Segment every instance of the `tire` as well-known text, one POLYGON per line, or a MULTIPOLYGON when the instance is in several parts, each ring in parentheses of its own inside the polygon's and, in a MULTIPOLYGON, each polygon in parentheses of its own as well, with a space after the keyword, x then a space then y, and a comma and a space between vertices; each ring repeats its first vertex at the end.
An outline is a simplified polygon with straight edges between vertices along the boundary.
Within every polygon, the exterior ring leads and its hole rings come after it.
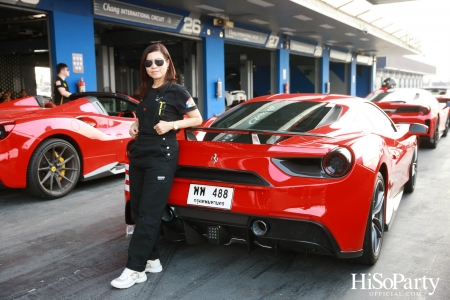
POLYGON ((385 184, 382 175, 378 173, 375 183, 366 228, 363 247, 363 254, 360 258, 360 262, 367 265, 374 265, 377 261, 380 255, 384 232, 385 216, 385 184))
POLYGON ((415 188, 417 175, 418 169, 418 146, 416 145, 415 149, 414 147, 414 152, 410 167, 409 178, 407 182, 404 187, 404 192, 407 193, 411 193, 413 192, 415 188))
POLYGON ((446 124, 442 137, 446 137, 448 133, 450 124, 450 114, 447 118, 446 124))
POLYGON ((81 169, 79 156, 77 151, 71 144, 64 140, 58 139, 49 139, 42 142, 36 149, 32 155, 28 166, 27 177, 27 185, 26 189, 29 194, 38 198, 53 199, 61 198, 70 192, 75 186, 79 178, 81 169))
POLYGON ((436 149, 438 144, 439 138, 439 119, 436 123, 434 132, 433 137, 429 139, 429 144, 430 148, 435 149, 436 149))

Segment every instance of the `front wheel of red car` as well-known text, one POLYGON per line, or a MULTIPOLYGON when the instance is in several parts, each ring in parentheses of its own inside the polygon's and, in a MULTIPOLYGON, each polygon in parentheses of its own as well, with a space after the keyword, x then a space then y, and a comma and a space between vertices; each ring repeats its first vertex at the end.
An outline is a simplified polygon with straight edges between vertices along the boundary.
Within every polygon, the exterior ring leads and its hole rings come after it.
POLYGON ((360 259, 361 263, 369 265, 375 264, 379 257, 381 250, 384 232, 385 216, 385 211, 384 207, 385 199, 385 184, 382 175, 378 173, 375 183, 372 198, 365 234, 363 248, 363 254, 360 259))
POLYGON ((27 192, 33 196, 40 198, 53 199, 62 197, 69 193, 75 186, 79 178, 81 169, 79 156, 77 151, 71 144, 64 140, 58 139, 50 139, 42 142, 36 149, 31 157, 28 167, 27 176, 27 192))
POLYGON ((405 185, 404 188, 404 192, 407 193, 411 193, 413 192, 415 188, 417 175, 418 167, 418 152, 417 145, 414 149, 413 157, 411 162, 409 174, 409 179, 405 185))

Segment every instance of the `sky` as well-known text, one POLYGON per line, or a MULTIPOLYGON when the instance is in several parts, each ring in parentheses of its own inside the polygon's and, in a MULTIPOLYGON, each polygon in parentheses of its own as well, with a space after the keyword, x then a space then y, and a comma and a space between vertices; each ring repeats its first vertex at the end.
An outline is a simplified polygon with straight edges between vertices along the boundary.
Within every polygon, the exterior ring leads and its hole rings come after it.
POLYGON ((414 0, 410 1, 380 5, 377 5, 377 9, 381 9, 385 13, 397 24, 403 25, 405 29, 417 36, 422 42, 422 51, 423 55, 422 60, 437 67, 437 78, 445 81, 450 80, 450 0, 414 0))

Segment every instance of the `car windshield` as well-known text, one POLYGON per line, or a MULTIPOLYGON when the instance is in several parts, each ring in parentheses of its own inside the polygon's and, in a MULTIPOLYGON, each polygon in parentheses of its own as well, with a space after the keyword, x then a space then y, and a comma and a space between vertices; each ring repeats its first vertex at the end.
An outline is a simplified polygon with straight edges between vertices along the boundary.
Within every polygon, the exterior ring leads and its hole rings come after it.
POLYGON ((406 102, 417 99, 419 98, 419 94, 416 91, 412 90, 392 90, 394 91, 389 90, 386 92, 382 90, 378 90, 370 94, 366 97, 367 100, 373 102, 406 102))
POLYGON ((442 89, 434 88, 432 89, 425 89, 428 91, 433 95, 435 96, 440 95, 446 95, 447 89, 442 89))
MULTIPOLYGON (((338 106, 322 102, 298 102, 278 100, 276 101, 256 102, 248 103, 226 113, 216 120, 210 128, 236 129, 249 130, 247 129, 270 131, 289 132, 304 133, 321 126, 334 122, 339 118, 342 108, 338 106)), ((236 134, 224 134, 208 133, 205 140, 235 141, 244 142, 246 138, 242 135, 236 134)), ((263 143, 270 143, 267 138, 261 137, 263 143)))

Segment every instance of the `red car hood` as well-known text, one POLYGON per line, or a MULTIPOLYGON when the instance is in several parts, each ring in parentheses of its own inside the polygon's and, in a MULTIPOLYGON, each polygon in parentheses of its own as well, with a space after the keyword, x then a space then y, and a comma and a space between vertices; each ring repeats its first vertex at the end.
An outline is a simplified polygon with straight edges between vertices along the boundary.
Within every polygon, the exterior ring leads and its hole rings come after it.
POLYGON ((17 120, 27 118, 37 118, 41 117, 44 118, 50 116, 60 116, 67 115, 67 113, 71 113, 76 112, 81 113, 85 112, 88 113, 93 112, 97 112, 95 108, 86 98, 81 98, 57 107, 49 108, 43 108, 35 101, 35 105, 31 102, 24 101, 20 102, 16 102, 12 101, 7 103, 2 104, 0 107, 0 120, 17 120))
POLYGON ((3 103, 0 104, 0 119, 15 119, 24 116, 32 114, 36 111, 44 110, 42 108, 34 97, 28 97, 26 98, 22 98, 3 103))
POLYGON ((35 113, 40 111, 42 109, 39 107, 36 108, 32 107, 23 107, 21 108, 16 108, 4 109, 0 110, 0 119, 16 119, 35 114, 35 113))

